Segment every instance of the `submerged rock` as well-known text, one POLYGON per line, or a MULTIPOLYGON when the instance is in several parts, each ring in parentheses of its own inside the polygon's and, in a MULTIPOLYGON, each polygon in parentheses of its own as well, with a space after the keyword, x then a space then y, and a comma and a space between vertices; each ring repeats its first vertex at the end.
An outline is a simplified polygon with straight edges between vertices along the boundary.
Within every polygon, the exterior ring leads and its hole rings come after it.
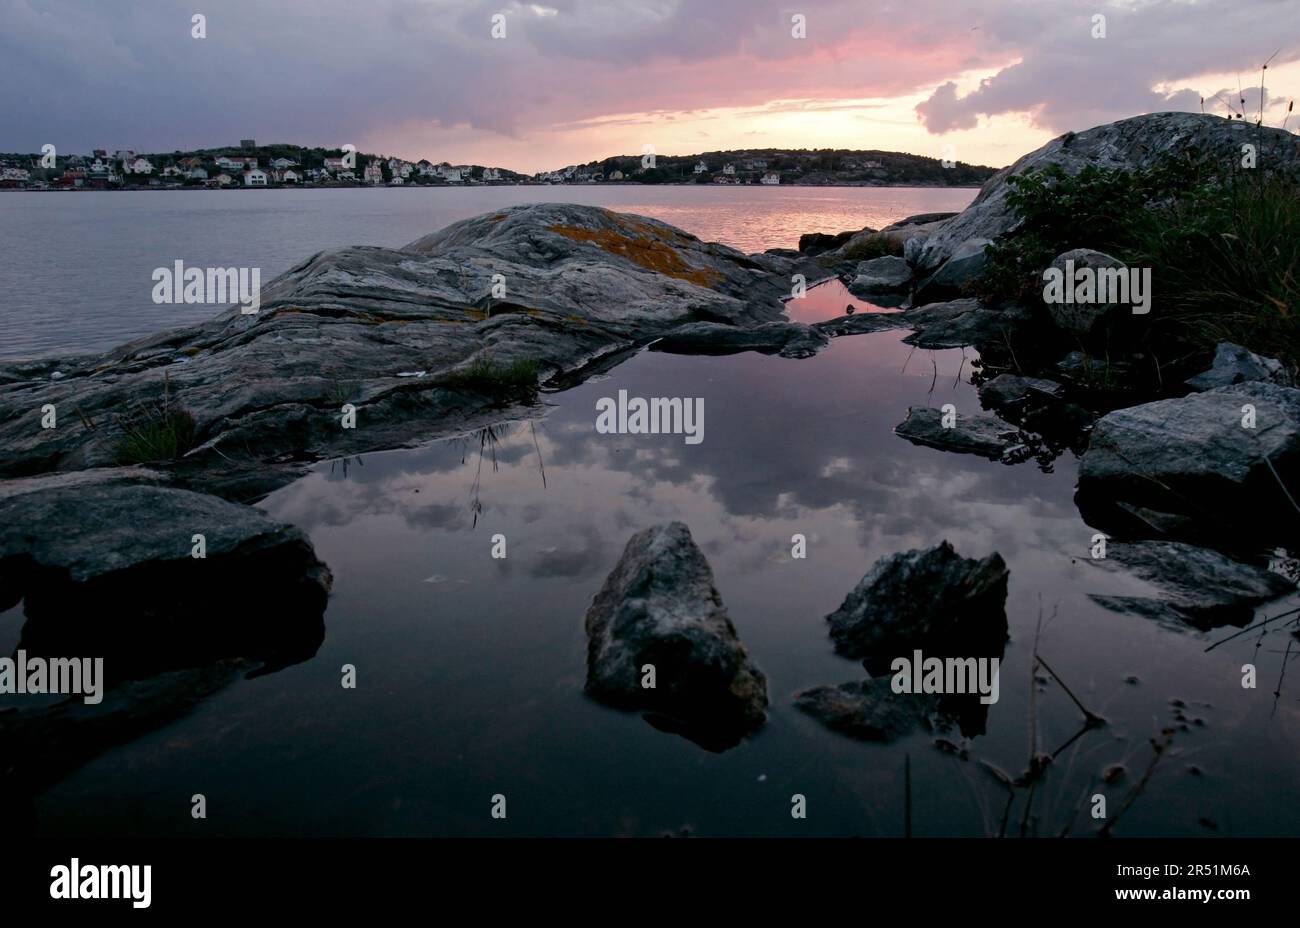
POLYGON ((1134 406, 1109 413, 1096 423, 1088 448, 1081 461, 1076 499, 1087 521, 1105 527, 1115 503, 1126 503, 1160 512, 1190 516, 1223 530, 1234 527, 1261 541, 1261 533, 1294 537, 1300 523, 1292 500, 1300 483, 1300 390, 1255 380, 1206 392, 1134 406))
POLYGON ((865 680, 813 687, 796 694, 794 704, 799 710, 815 718, 831 730, 860 740, 890 742, 909 734, 922 724, 933 729, 932 715, 936 712, 938 700, 934 696, 922 694, 897 694, 892 691, 890 677, 878 677, 865 680))
POLYGON ((979 560, 960 557, 946 540, 937 546, 893 554, 879 559, 827 620, 837 652, 849 657, 893 657, 920 648, 928 656, 968 657, 1001 654, 1008 633, 1005 604, 1009 571, 997 552, 979 560))
POLYGON ((903 312, 904 321, 917 331, 904 339, 905 343, 922 348, 955 348, 991 342, 1002 343, 1028 323, 1030 314, 1020 306, 1007 306, 994 309, 973 298, 965 298, 946 302, 933 303, 903 312))
POLYGON ((1186 385, 1196 391, 1209 391, 1249 381, 1261 381, 1286 385, 1288 381, 1287 372, 1280 361, 1254 354, 1242 346, 1229 342, 1222 342, 1217 345, 1215 355, 1210 369, 1187 380, 1186 385))
POLYGON ((982 404, 1004 416, 1022 417, 1031 411, 1058 404, 1064 399, 1064 389, 1061 384, 1050 380, 1003 373, 979 386, 979 396, 982 404))
POLYGON ((913 443, 952 452, 974 454, 998 461, 1021 443, 1018 430, 993 415, 954 415, 954 426, 943 425, 944 414, 941 409, 922 406, 909 407, 907 418, 895 428, 895 433, 913 443))
POLYGON ((651 350, 680 354, 722 355, 751 351, 793 358, 805 358, 814 355, 829 343, 829 337, 817 328, 797 322, 772 322, 750 327, 743 327, 707 322, 695 322, 673 330, 651 344, 651 350))
POLYGON ((18 646, 35 656, 102 656, 109 683, 228 658, 245 658, 264 662, 269 670, 312 657, 324 638, 323 614, 332 578, 301 530, 272 520, 259 510, 203 494, 146 481, 159 476, 139 468, 123 472, 99 471, 21 479, 0 484, 0 609, 23 601, 26 618, 18 646), (194 557, 195 535, 203 535, 204 557, 194 557))
POLYGON ((901 313, 885 312, 867 312, 865 313, 854 313, 828 320, 812 323, 813 328, 832 338, 849 335, 866 334, 906 327, 901 313))
POLYGON ((1088 562, 1101 566, 1119 567, 1155 587, 1159 595, 1152 597, 1090 594, 1093 600, 1109 609, 1137 614, 1160 620, 1177 620, 1203 630, 1222 625, 1243 626, 1251 620, 1258 605, 1296 591, 1295 584, 1279 574, 1256 566, 1235 561, 1215 550, 1171 541, 1134 541, 1109 544, 1106 558, 1088 562))
POLYGON ((585 616, 588 645, 586 690, 594 698, 621 708, 647 710, 657 715, 656 726, 673 730, 711 750, 726 750, 764 723, 767 704, 766 679, 741 644, 713 582, 711 569, 683 522, 672 522, 647 529, 634 535, 585 616), (653 665, 655 687, 643 686, 647 665, 653 665))

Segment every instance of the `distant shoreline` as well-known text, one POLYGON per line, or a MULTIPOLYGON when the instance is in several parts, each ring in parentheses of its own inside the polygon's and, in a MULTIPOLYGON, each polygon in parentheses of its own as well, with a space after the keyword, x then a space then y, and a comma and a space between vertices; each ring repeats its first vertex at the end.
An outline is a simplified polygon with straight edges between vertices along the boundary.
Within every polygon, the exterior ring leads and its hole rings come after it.
POLYGON ((181 186, 50 187, 44 189, 25 187, 0 188, 0 194, 12 193, 164 192, 286 190, 387 189, 397 190, 420 189, 446 189, 450 190, 508 188, 522 187, 527 188, 614 188, 621 187, 654 188, 659 187, 717 189, 739 188, 744 189, 799 188, 822 189, 980 189, 983 184, 923 184, 913 183, 891 184, 856 183, 810 184, 794 182, 776 185, 756 184, 699 184, 688 182, 667 182, 650 184, 633 181, 556 183, 494 183, 465 185, 441 184, 415 184, 396 186, 385 184, 290 184, 249 186, 232 184, 225 187, 210 187, 201 185, 181 186))

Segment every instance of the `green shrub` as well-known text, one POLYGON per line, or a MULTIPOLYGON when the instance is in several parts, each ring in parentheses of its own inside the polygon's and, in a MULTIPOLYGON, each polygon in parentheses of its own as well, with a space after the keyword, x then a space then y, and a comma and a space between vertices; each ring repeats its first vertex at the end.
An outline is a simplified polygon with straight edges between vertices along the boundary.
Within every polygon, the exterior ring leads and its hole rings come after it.
POLYGON ((135 412, 118 422, 124 433, 114 450, 117 463, 125 465, 177 460, 194 447, 196 427, 194 419, 188 411, 173 404, 165 395, 163 401, 156 405, 139 404, 135 412))
POLYGON ((1295 174, 1212 164, 1189 152, 1167 158, 1152 168, 1135 172, 1089 166, 1073 177, 1056 165, 1009 178, 1008 203, 1018 215, 1019 225, 990 248, 985 272, 975 291, 986 301, 1019 300, 1034 305, 1041 303, 1042 273, 1056 256, 1072 248, 1088 248, 1107 253, 1133 267, 1152 267, 1153 306, 1141 327, 1164 343, 1171 338, 1199 352, 1227 339, 1295 366, 1300 362, 1300 185, 1295 174))

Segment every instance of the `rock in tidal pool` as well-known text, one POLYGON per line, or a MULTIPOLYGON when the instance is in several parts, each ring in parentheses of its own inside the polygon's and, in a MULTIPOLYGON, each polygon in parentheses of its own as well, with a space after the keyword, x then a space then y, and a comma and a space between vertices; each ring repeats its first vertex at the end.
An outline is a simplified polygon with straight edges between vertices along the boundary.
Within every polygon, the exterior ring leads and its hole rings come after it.
POLYGON ((1112 542, 1104 558, 1089 563, 1119 567, 1155 587, 1159 594, 1153 597, 1092 594, 1090 598, 1108 609, 1140 615, 1166 623, 1187 624, 1202 630, 1223 625, 1243 626, 1253 618, 1255 607, 1275 598, 1297 591, 1295 584, 1279 574, 1254 565, 1241 563, 1211 549, 1170 541, 1112 542))
POLYGON ((961 657, 1000 656, 1008 634, 1005 604, 1009 571, 997 552, 979 560, 960 557, 946 540, 937 546, 893 554, 879 559, 834 612, 826 617, 837 652, 847 657, 888 659, 920 649, 927 655, 961 657))
POLYGON ((951 452, 974 454, 994 460, 999 460, 1020 443, 1018 430, 993 415, 955 416, 953 426, 943 425, 944 413, 934 407, 914 406, 909 408, 907 419, 895 427, 895 433, 913 443, 951 452))
POLYGON ((903 312, 903 321, 917 330, 903 340, 907 344, 926 349, 953 348, 988 343, 1005 344, 1009 338, 1029 323, 1030 315, 1024 308, 1014 305, 992 308, 973 298, 963 298, 944 302, 929 303, 903 312))
POLYGON ((1131 520, 1124 518, 1118 503, 1184 516, 1217 532, 1240 534, 1260 543, 1293 543, 1300 524, 1292 499, 1300 482, 1300 390, 1257 380, 1117 410, 1098 420, 1080 464, 1076 501, 1086 522, 1105 530, 1125 531, 1131 520))
POLYGON ((890 742, 911 733, 919 725, 934 726, 930 718, 936 707, 936 697, 920 694, 897 694, 892 691, 889 677, 878 677, 860 681, 853 681, 841 684, 816 686, 795 694, 794 707, 816 719, 831 730, 860 740, 890 742))
POLYGON ((693 322, 674 330, 651 344, 651 350, 677 354, 724 355, 752 351, 792 358, 809 358, 829 344, 829 337, 817 328, 797 322, 772 322, 746 327, 708 322, 693 322))
POLYGON ((647 711, 654 726, 676 732, 709 750, 720 751, 733 747, 765 722, 767 702, 766 679, 741 644, 713 583, 712 571, 684 523, 674 522, 655 526, 634 535, 587 612, 585 623, 588 643, 586 691, 594 698, 620 708, 647 711), (644 687, 648 664, 653 666, 654 687, 644 687))

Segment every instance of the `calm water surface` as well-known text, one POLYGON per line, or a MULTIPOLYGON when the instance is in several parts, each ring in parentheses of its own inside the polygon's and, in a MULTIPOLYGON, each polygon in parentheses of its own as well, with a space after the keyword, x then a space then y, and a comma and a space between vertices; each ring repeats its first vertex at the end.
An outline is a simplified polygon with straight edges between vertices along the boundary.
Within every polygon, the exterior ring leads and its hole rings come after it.
POLYGON ((202 321, 220 311, 204 305, 155 305, 151 300, 153 270, 180 261, 199 267, 260 267, 263 284, 318 251, 355 244, 399 247, 456 221, 516 203, 556 201, 598 205, 659 218, 707 240, 721 242, 748 252, 796 245, 800 234, 882 226, 915 213, 962 210, 976 194, 972 189, 897 188, 559 186, 454 188, 0 193, 0 358, 107 349, 141 335, 202 321))
MULTIPOLYGON (((917 835, 984 835, 998 832, 1007 794, 981 762, 1016 776, 1027 766, 1031 688, 1037 695, 1037 750, 1054 751, 1079 731, 1081 715, 1056 683, 1030 680, 1031 651, 1041 621, 1040 651, 1084 703, 1108 721, 1060 753, 1023 824, 1028 833, 1088 832, 1087 799, 1103 791, 1114 811, 1151 762, 1148 740, 1173 723, 1174 743, 1118 830, 1127 835, 1286 835, 1300 832, 1300 733, 1295 686, 1276 687, 1286 636, 1248 637, 1206 653, 1215 638, 1100 609, 1087 593, 1141 594, 1142 585, 1087 563, 1091 533, 1072 504, 1077 463, 1064 456, 1050 473, 914 446, 891 433, 911 404, 978 405, 969 377, 974 351, 914 351, 890 332, 839 339, 814 359, 791 360, 748 354, 714 359, 642 352, 603 378, 545 398, 545 415, 424 447, 328 462, 260 503, 269 514, 304 527, 336 578, 322 648, 313 660, 221 691, 185 719, 100 756, 38 799, 41 831, 49 834, 522 835, 898 835, 903 831, 903 759, 910 756, 917 835), (1008 562, 1010 639, 986 734, 964 742, 966 759, 942 751, 924 730, 889 746, 856 743, 792 709, 791 694, 810 686, 862 678, 861 665, 834 655, 824 620, 878 557, 944 539, 968 557, 999 551, 1008 562), (719 755, 585 698, 583 614, 633 532, 670 518, 684 520, 707 555, 738 633, 769 680, 770 722, 750 741, 719 755), (640 396, 704 397, 705 441, 687 446, 680 436, 606 436, 595 433, 595 402, 621 389, 640 396), (187 815, 192 793, 206 794, 210 819, 197 825, 187 815), (1260 666, 1259 690, 1241 689, 1240 666, 1249 660, 1260 666), (487 814, 493 793, 507 795, 509 818, 496 822, 487 814), (791 534, 809 538, 807 560, 789 559, 791 534), (808 820, 790 818, 790 796, 808 797, 808 820), (489 557, 493 533, 509 539, 506 560, 489 557), (1105 787, 1100 774, 1112 764, 1125 764, 1127 775, 1105 787), (345 662, 357 667, 358 689, 338 685, 345 662), (1171 699, 1185 703, 1186 731, 1179 727, 1171 699)), ((884 222, 864 212, 816 222, 781 217, 771 241, 730 240, 747 248, 786 243, 795 232, 884 222)), ((798 319, 837 315, 848 298, 834 285, 790 306, 798 319)), ((700 220, 670 219, 708 238, 746 219, 698 205, 700 220)), ((591 195, 643 198, 619 205, 660 216, 644 199, 726 191, 601 190, 591 195)), ((406 228, 362 241, 397 244, 439 224, 405 218, 406 228)), ((20 619, 15 609, 0 620, 0 647, 12 648, 20 619)), ((925 191, 896 215, 942 207, 925 191)), ((310 223, 285 238, 324 235, 310 223)), ((287 262, 321 243, 286 250, 287 262)))

